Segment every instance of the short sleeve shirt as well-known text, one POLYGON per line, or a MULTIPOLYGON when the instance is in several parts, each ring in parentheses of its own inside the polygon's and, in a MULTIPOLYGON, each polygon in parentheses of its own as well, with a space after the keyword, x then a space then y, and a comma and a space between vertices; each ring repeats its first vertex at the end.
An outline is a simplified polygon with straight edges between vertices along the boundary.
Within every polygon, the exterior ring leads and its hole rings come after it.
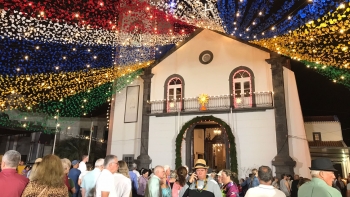
POLYGON ((101 193, 102 191, 109 192, 109 197, 113 197, 116 196, 114 180, 114 176, 113 175, 109 170, 105 169, 101 172, 101 173, 97 180, 96 185, 96 197, 101 197, 101 193))

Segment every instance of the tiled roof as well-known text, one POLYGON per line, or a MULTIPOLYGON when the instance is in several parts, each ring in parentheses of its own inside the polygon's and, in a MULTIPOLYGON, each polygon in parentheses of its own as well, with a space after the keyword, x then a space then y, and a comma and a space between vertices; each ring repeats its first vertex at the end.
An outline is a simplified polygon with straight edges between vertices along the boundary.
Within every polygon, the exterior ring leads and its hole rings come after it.
POLYGON ((343 142, 341 141, 308 141, 310 147, 344 147, 343 142))
POLYGON ((306 117, 302 117, 304 118, 304 122, 317 122, 332 121, 338 121, 339 123, 339 120, 337 116, 304 116, 306 117))

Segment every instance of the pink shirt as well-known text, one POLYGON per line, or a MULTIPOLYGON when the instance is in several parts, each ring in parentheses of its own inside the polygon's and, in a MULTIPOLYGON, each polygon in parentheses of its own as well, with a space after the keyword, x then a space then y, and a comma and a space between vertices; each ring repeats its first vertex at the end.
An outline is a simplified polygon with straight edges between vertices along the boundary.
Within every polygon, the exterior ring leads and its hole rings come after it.
POLYGON ((14 169, 3 169, 0 173, 0 188, 1 196, 18 197, 20 197, 25 188, 28 183, 29 179, 25 177, 22 175, 18 174, 16 170, 14 169))
POLYGON ((173 184, 172 193, 172 197, 179 197, 179 193, 182 188, 178 182, 176 182, 173 184))

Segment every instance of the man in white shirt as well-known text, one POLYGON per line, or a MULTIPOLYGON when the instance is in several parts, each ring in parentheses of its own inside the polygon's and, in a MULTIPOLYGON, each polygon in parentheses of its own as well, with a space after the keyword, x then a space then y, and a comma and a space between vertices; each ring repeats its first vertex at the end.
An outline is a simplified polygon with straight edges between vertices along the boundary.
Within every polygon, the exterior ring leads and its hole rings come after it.
POLYGON ((104 168, 101 173, 96 183, 96 197, 117 197, 115 187, 114 178, 113 174, 117 172, 119 167, 118 162, 117 156, 113 155, 108 155, 105 157, 104 164, 104 168))
POLYGON ((132 165, 132 170, 137 176, 138 179, 140 176, 140 174, 137 169, 137 165, 138 164, 134 163, 132 165))
POLYGON ((82 156, 82 160, 79 164, 79 165, 78 169, 82 172, 80 173, 84 173, 87 169, 86 164, 86 161, 87 163, 89 158, 88 155, 84 155, 82 156))
POLYGON ((286 197, 286 195, 281 191, 275 188, 271 185, 273 178, 272 171, 270 167, 266 166, 261 166, 258 171, 258 177, 260 184, 259 186, 255 187, 249 189, 246 194, 245 197, 286 197))
POLYGON ((104 168, 104 159, 100 158, 102 159, 98 159, 95 163, 95 167, 93 171, 87 173, 82 179, 81 189, 82 193, 82 197, 93 197, 95 192, 96 184, 97 180, 101 173, 101 172, 104 168))

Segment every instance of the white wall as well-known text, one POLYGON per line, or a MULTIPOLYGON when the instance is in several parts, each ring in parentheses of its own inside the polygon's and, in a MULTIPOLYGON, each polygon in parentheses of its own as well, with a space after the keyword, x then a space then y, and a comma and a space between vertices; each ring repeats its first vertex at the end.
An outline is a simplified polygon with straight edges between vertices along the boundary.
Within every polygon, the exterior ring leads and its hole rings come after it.
MULTIPOLYGON (((240 177, 244 177, 247 175, 243 172, 247 169, 257 168, 261 165, 266 165, 271 166, 271 161, 277 155, 275 129, 274 114, 274 110, 268 110, 266 111, 239 113, 227 114, 214 114, 213 116, 219 118, 233 126, 232 126, 236 144, 237 151, 238 167, 240 177)), ((150 119, 149 154, 152 159, 152 166, 169 164, 171 168, 175 168, 175 142, 178 132, 176 122, 177 117, 159 117, 151 116, 150 119)), ((182 116, 181 125, 197 116, 192 115, 182 116)), ((182 155, 182 160, 184 166, 185 164, 184 155, 182 155)), ((184 153, 185 146, 183 142, 182 153, 184 153)))
POLYGON ((245 66, 250 68, 254 72, 255 78, 255 91, 272 91, 272 81, 270 65, 265 62, 265 59, 269 59, 269 53, 260 50, 229 38, 208 30, 204 30, 188 42, 157 65, 152 71, 153 75, 152 82, 151 100, 164 100, 164 84, 166 79, 173 74, 179 74, 185 79, 185 97, 190 98, 195 97, 202 93, 206 93, 210 96, 222 95, 226 95, 230 93, 229 88, 229 76, 232 70, 240 66, 245 66), (199 62, 199 54, 205 50, 212 50, 214 58, 211 63, 204 65, 199 62))
POLYGON ((322 141, 339 141, 343 140, 341 126, 340 122, 334 121, 327 121, 323 122, 305 122, 305 128, 308 142, 309 141, 313 141, 313 132, 320 132, 322 141))
POLYGON ((134 154, 135 159, 140 153, 141 140, 140 142, 141 134, 142 113, 142 109, 143 103, 142 104, 143 96, 143 81, 139 76, 128 86, 140 85, 139 100, 138 111, 138 121, 134 123, 124 123, 124 118, 126 95, 126 87, 120 93, 116 93, 115 102, 114 115, 113 120, 113 131, 112 136, 108 136, 111 138, 111 152, 109 153, 116 155, 119 159, 123 159, 123 154, 134 154))
POLYGON ((290 136, 288 140, 289 144, 289 153, 292 158, 296 161, 296 165, 294 169, 295 173, 305 177, 311 178, 309 168, 311 164, 311 160, 309 147, 307 142, 306 137, 303 119, 295 78, 294 74, 295 73, 285 67, 283 71, 284 79, 285 96, 286 106, 286 113, 287 117, 288 133, 290 136))

